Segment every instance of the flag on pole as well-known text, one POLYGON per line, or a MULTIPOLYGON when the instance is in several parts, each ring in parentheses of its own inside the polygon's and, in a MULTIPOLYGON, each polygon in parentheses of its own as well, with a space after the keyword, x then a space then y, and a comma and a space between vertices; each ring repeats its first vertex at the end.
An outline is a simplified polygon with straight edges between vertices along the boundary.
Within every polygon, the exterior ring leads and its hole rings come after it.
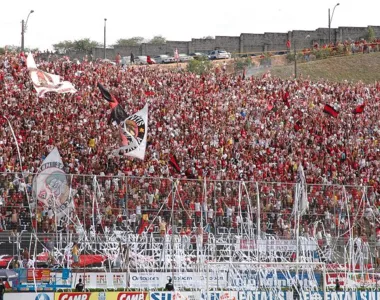
POLYGON ((330 115, 335 118, 337 118, 339 114, 339 112, 333 108, 333 107, 328 104, 325 104, 323 111, 324 112, 330 115))
POLYGON ((138 158, 144 160, 146 148, 147 141, 148 121, 148 104, 146 104, 143 109, 132 115, 127 117, 120 125, 120 138, 121 140, 120 147, 112 152, 117 155, 122 151, 124 151, 126 155, 138 158))
POLYGON ((179 165, 178 161, 175 155, 171 154, 169 154, 169 162, 174 169, 175 169, 177 173, 181 173, 181 169, 179 165))
POLYGON ((57 148, 55 147, 44 160, 39 170, 38 174, 34 177, 32 190, 34 199, 41 202, 46 207, 52 209, 57 216, 61 216, 66 209, 70 206, 70 189, 65 172, 63 170, 64 166, 61 157, 57 148))
POLYGON ((119 126, 120 136, 120 147, 112 152, 114 155, 118 155, 122 150, 127 155, 144 160, 147 141, 148 121, 148 105, 146 104, 143 109, 132 115, 128 115, 120 105, 114 96, 98 82, 98 86, 104 98, 110 103, 111 113, 111 120, 115 122, 119 126))
POLYGON ((64 93, 76 93, 76 89, 74 87, 71 82, 65 81, 61 81, 61 77, 58 75, 48 73, 38 69, 36 65, 32 54, 30 52, 27 57, 27 67, 32 81, 35 89, 36 89, 38 97, 44 97, 45 94, 49 92, 64 93))
POLYGON ((100 90, 103 97, 103 98, 109 102, 111 110, 111 121, 114 121, 118 125, 124 121, 128 116, 117 100, 102 84, 98 83, 97 85, 100 90))
POLYGON ((360 105, 355 108, 352 112, 354 114, 359 114, 364 112, 365 105, 364 103, 360 105))
POLYGON ((307 191, 306 180, 303 167, 301 163, 300 163, 298 167, 297 173, 297 177, 295 189, 294 205, 293 209, 293 213, 296 214, 302 215, 307 211, 309 207, 309 203, 307 197, 307 191))

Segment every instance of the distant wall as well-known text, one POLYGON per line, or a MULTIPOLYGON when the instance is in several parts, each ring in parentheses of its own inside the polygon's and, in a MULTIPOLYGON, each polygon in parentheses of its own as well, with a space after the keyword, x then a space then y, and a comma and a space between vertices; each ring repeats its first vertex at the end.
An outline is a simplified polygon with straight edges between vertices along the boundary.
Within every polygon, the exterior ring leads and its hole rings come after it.
MULTIPOLYGON (((218 49, 224 49, 232 53, 260 52, 285 50, 287 40, 292 40, 292 48, 295 44, 298 49, 309 47, 315 42, 321 45, 327 43, 329 39, 329 28, 319 28, 313 31, 297 30, 290 31, 286 33, 265 33, 261 34, 247 33, 243 33, 239 36, 217 36, 213 39, 193 39, 190 41, 167 41, 166 44, 156 44, 144 43, 138 46, 128 46, 122 47, 118 46, 106 49, 106 55, 108 59, 114 60, 118 52, 122 56, 129 56, 131 52, 135 55, 146 55, 155 56, 161 54, 166 54, 173 55, 176 48, 179 53, 206 52, 218 49)), ((367 27, 347 27, 331 28, 331 41, 335 42, 349 40, 358 40, 367 36, 369 26, 367 27)), ((93 58, 104 58, 104 52, 103 47, 93 48, 93 58)), ((380 37, 380 26, 370 26, 374 30, 376 37, 380 37)))

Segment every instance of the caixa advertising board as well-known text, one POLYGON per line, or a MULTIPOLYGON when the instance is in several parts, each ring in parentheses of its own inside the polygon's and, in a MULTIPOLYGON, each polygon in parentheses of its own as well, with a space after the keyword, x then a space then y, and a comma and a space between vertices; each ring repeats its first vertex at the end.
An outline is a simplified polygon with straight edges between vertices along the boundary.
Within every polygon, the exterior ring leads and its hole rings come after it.
POLYGON ((198 291, 190 292, 183 292, 176 291, 172 292, 150 292, 150 300, 207 300, 207 296, 209 300, 238 300, 238 292, 232 291, 211 291, 207 294, 208 293, 198 291))
POLYGON ((34 293, 28 292, 30 293, 24 292, 26 293, 21 292, 17 293, 7 293, 4 295, 4 299, 7 300, 54 300, 54 293, 43 293, 45 292, 37 293, 32 292, 34 293))

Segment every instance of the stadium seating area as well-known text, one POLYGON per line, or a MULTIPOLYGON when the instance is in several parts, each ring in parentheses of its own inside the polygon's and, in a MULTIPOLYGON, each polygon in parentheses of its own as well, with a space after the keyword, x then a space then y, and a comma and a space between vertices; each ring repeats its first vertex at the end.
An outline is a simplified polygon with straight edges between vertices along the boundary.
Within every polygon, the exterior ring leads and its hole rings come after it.
POLYGON ((299 163, 303 165, 308 185, 310 209, 302 218, 302 234, 312 236, 349 236, 349 226, 353 226, 355 234, 367 238, 376 236, 379 199, 379 122, 380 84, 311 82, 307 79, 287 80, 272 77, 269 73, 261 78, 246 78, 228 75, 221 68, 211 74, 199 76, 181 70, 144 67, 127 67, 99 62, 72 62, 65 58, 53 61, 41 61, 35 56, 40 69, 58 74, 74 84, 78 91, 75 95, 50 93, 44 98, 37 97, 28 73, 23 55, 8 53, 0 57, 0 114, 8 119, 0 118, 0 176, 1 226, 3 230, 29 230, 30 225, 40 232, 77 231, 80 223, 89 229, 93 226, 99 232, 119 227, 140 233, 147 231, 162 233, 175 229, 182 234, 196 231, 202 223, 205 231, 234 230, 243 224, 257 226, 257 214, 260 210, 261 231, 288 238, 294 234, 292 213, 295 182, 299 163), (53 212, 34 203, 32 196, 33 175, 54 146, 59 148, 72 189, 75 211, 57 223, 53 212), (102 97, 96 85, 100 82, 113 93, 127 112, 133 114, 149 102, 149 124, 147 154, 144 161, 125 156, 115 156, 110 153, 118 146, 118 132, 109 121, 110 114, 109 105, 102 97), (330 104, 338 113, 337 119, 323 112, 325 104, 330 104), (169 163, 169 155, 175 155, 180 167, 179 173, 169 163), (353 110, 365 103, 364 112, 354 114, 353 110), (12 133, 13 128, 20 150, 20 160, 12 133))

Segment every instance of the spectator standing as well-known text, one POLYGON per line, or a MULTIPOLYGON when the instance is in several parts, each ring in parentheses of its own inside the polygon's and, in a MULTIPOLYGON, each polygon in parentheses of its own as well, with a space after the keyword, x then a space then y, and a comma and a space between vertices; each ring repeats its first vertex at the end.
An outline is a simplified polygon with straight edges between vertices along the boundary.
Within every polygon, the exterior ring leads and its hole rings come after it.
POLYGON ((27 248, 24 248, 24 250, 22 254, 23 262, 23 266, 24 268, 28 268, 28 265, 30 257, 29 252, 27 248))
POLYGON ((81 277, 78 281, 78 283, 76 285, 76 292, 83 292, 84 288, 84 283, 83 285, 81 277))
POLYGON ((4 299, 5 287, 3 283, 3 281, 4 280, 0 279, 0 300, 3 300, 4 299))
POLYGON ((19 217, 17 211, 16 213, 16 209, 14 209, 12 210, 11 219, 11 225, 12 233, 15 235, 17 233, 19 221, 19 217))
POLYGON ((340 283, 338 278, 336 278, 335 283, 335 291, 337 292, 341 290, 340 283))
POLYGON ((165 291, 174 291, 174 286, 172 282, 172 279, 170 278, 169 277, 168 282, 165 287, 165 291))

